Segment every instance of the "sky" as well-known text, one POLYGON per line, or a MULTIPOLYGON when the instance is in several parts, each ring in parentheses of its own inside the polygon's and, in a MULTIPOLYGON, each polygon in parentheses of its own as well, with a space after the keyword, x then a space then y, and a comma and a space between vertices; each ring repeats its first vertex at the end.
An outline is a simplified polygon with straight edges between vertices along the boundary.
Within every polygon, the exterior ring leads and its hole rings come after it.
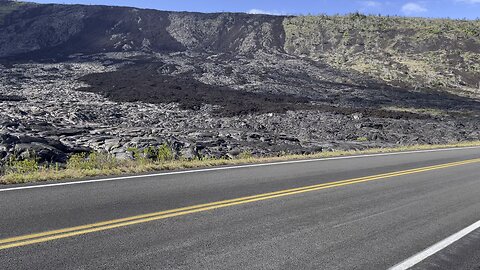
POLYGON ((115 5, 157 9, 161 10, 178 11, 219 12, 227 11, 234 12, 260 13, 278 15, 323 14, 333 15, 334 14, 344 14, 356 12, 367 14, 397 15, 401 16, 422 17, 469 19, 475 19, 480 18, 480 0, 364 0, 135 0, 44 0, 32 0, 38 3, 89 4, 115 5))

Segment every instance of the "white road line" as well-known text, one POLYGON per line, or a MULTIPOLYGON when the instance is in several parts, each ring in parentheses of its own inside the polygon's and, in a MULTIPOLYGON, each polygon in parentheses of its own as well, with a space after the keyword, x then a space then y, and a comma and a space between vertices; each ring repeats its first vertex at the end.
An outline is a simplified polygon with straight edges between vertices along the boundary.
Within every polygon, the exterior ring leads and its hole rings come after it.
POLYGON ((445 239, 422 251, 400 263, 388 269, 391 270, 403 270, 408 269, 414 266, 422 261, 447 247, 465 236, 476 230, 480 228, 480 220, 475 223, 467 227, 445 239))
POLYGON ((315 162, 322 161, 335 160, 352 159, 370 157, 386 156, 410 154, 420 153, 437 152, 473 149, 480 149, 480 146, 471 146, 473 147, 451 148, 422 150, 388 153, 370 154, 351 156, 345 156, 328 158, 324 158, 300 160, 287 161, 266 163, 242 165, 223 167, 200 169, 181 171, 176 171, 141 175, 116 177, 108 178, 78 181, 36 185, 24 186, 0 189, 0 192, 31 189, 52 187, 83 184, 103 182, 143 178, 153 177, 174 175, 195 173, 226 170, 246 168, 270 166, 278 165, 315 162))

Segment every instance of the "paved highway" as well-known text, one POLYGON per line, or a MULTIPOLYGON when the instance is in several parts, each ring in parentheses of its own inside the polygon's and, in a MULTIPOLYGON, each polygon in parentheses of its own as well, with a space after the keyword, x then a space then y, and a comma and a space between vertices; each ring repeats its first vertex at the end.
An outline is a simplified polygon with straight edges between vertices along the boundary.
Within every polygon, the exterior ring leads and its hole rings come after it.
POLYGON ((413 269, 434 269, 439 268, 477 269, 480 265, 480 230, 474 228, 466 234, 440 250, 433 252, 435 245, 450 238, 480 220, 480 148, 463 149, 329 159, 193 171, 169 174, 161 174, 132 178, 102 179, 86 182, 0 187, 0 269, 386 269, 395 265, 400 269, 426 254, 432 255, 413 264, 413 269))

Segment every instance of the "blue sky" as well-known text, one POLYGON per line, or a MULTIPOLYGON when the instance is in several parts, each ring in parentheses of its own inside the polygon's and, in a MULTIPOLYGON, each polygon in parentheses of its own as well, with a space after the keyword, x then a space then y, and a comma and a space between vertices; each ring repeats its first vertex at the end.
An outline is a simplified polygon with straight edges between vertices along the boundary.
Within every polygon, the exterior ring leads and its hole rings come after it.
POLYGON ((34 2, 43 3, 61 3, 96 4, 130 6, 145 8, 151 8, 163 10, 186 11, 213 12, 225 11, 236 12, 262 13, 275 14, 344 14, 358 11, 367 14, 375 14, 409 16, 421 17, 464 18, 473 19, 480 18, 480 0, 387 0, 383 1, 379 0, 138 0, 136 1, 128 0, 34 0, 34 2))

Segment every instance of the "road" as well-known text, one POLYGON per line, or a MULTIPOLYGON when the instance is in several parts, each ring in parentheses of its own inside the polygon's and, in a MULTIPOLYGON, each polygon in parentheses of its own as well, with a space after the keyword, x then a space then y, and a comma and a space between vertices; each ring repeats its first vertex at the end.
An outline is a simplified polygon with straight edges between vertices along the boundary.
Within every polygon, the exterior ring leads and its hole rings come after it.
MULTIPOLYGON (((0 269, 386 269, 398 264, 414 255, 480 220, 480 148, 368 156, 194 171, 134 178, 98 179, 94 182, 74 183, 63 183, 59 185, 7 186, 0 187, 0 269)), ((459 240, 415 265, 414 269, 435 269, 441 266, 476 270, 480 265, 480 230, 476 230, 459 240)))

